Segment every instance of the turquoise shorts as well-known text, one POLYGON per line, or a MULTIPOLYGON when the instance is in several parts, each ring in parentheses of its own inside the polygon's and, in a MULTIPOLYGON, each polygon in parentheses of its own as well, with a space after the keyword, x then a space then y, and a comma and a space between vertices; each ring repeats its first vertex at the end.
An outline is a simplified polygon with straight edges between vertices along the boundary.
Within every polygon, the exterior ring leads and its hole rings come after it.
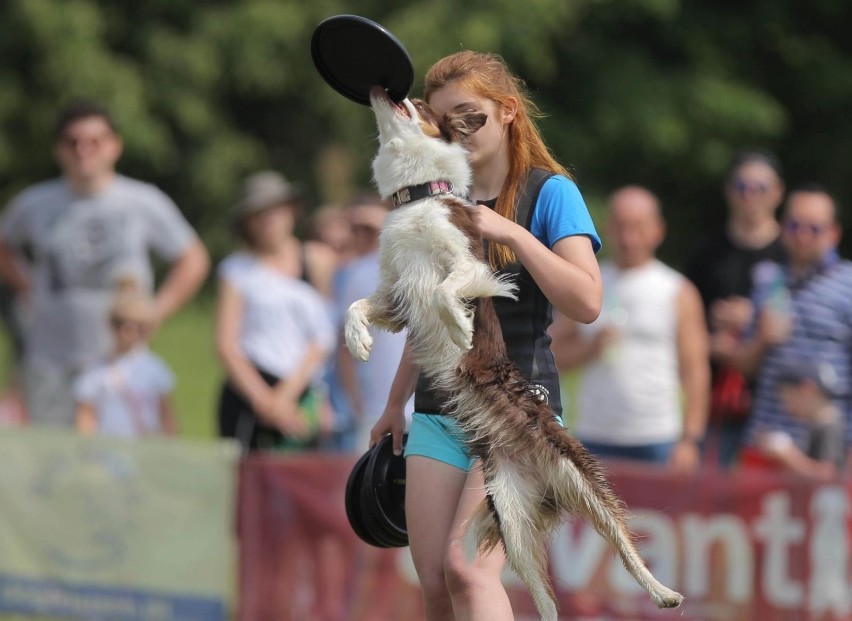
MULTIPOLYGON (((450 465, 469 472, 476 459, 466 450, 464 433, 452 417, 441 415, 430 415, 414 412, 408 432, 408 437, 404 451, 405 456, 417 455, 427 457, 450 465)), ((557 417, 561 425, 565 426, 561 417, 557 417)))
POLYGON ((404 452, 405 456, 417 455, 427 457, 450 465, 468 472, 475 460, 467 451, 465 445, 464 434, 454 419, 448 416, 440 415, 429 415, 414 412, 408 432, 408 436, 404 452))

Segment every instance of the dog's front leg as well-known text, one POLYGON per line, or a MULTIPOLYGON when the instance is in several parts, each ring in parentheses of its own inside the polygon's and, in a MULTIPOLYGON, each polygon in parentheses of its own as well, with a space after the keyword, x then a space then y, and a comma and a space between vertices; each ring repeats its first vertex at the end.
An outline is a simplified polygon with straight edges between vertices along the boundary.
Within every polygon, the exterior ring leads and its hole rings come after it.
POLYGON ((470 261, 459 261, 454 269, 436 288, 433 295, 433 302, 451 340, 460 348, 465 351, 471 349, 474 326, 473 321, 473 309, 467 305, 466 301, 479 296, 479 291, 473 286, 479 275, 479 267, 477 263, 470 261))
POLYGON ((356 359, 366 362, 369 358, 373 342, 369 327, 373 325, 391 332, 398 332, 404 327, 395 316, 389 303, 389 297, 380 289, 368 298, 363 298, 351 304, 347 311, 344 329, 344 335, 347 347, 356 359))
POLYGON ((357 359, 363 362, 368 361, 373 343, 373 339, 369 332, 370 323, 369 318, 370 306, 368 298, 363 298, 351 304, 347 311, 344 332, 345 342, 351 354, 357 359))

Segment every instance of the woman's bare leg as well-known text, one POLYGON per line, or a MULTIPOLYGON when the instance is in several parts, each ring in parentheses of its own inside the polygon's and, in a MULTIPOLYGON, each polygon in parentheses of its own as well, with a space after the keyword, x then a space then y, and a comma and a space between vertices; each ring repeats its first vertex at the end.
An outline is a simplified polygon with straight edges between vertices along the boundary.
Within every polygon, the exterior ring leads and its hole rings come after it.
POLYGON ((458 506, 457 513, 452 525, 445 563, 445 573, 452 600, 456 621, 514 621, 514 615, 506 592, 501 580, 502 571, 505 565, 505 554, 500 545, 485 556, 478 556, 474 541, 466 535, 468 521, 475 511, 485 499, 482 471, 477 465, 469 472, 458 506))
POLYGON ((463 535, 466 521, 484 497, 481 472, 475 468, 470 474, 442 462, 417 455, 406 458, 407 489, 418 491, 406 496, 406 518, 412 556, 420 581, 423 594, 426 621, 509 621, 514 619, 508 598, 500 580, 504 560, 501 549, 485 557, 477 558, 464 549, 463 535))

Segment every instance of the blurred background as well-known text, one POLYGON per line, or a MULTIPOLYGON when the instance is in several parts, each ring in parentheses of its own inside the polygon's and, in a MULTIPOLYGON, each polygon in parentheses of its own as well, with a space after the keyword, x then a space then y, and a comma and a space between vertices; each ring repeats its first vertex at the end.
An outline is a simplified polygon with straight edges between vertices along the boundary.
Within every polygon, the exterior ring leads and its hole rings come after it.
MULTIPOLYGON (((311 31, 325 16, 353 12, 379 21, 405 43, 418 72, 413 95, 420 94, 423 71, 437 58, 461 48, 498 52, 527 83, 543 113, 542 130, 559 159, 572 168, 594 214, 606 192, 624 183, 641 183, 660 194, 670 231, 660 257, 679 268, 697 233, 723 221, 722 175, 735 149, 758 144, 778 152, 789 185, 816 180, 831 189, 844 205, 852 198, 849 164, 852 155, 852 40, 848 35, 852 6, 833 0, 689 0, 503 0, 362 2, 275 0, 5 0, 0 9, 0 199, 2 203, 29 184, 56 175, 50 154, 52 122, 58 105, 79 95, 103 100, 113 112, 125 139, 125 154, 118 166, 121 173, 155 183, 175 199, 217 260, 232 248, 227 213, 247 172, 274 167, 308 187, 307 208, 343 199, 369 183, 369 162, 375 147, 372 114, 331 90, 314 69, 308 48, 311 31)), ((180 376, 177 398, 183 430, 191 435, 209 435, 216 369, 209 334, 209 305, 203 299, 167 325, 154 344, 180 376)))

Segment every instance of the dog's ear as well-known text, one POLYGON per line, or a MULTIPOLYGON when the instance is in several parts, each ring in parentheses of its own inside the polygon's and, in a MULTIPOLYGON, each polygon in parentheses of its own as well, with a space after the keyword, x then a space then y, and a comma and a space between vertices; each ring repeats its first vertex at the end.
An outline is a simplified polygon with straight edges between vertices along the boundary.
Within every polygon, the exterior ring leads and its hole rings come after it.
POLYGON ((446 114, 442 126, 442 134, 451 142, 463 142, 471 135, 477 131, 487 123, 487 116, 484 112, 473 110, 466 110, 458 113, 453 112, 446 114))

